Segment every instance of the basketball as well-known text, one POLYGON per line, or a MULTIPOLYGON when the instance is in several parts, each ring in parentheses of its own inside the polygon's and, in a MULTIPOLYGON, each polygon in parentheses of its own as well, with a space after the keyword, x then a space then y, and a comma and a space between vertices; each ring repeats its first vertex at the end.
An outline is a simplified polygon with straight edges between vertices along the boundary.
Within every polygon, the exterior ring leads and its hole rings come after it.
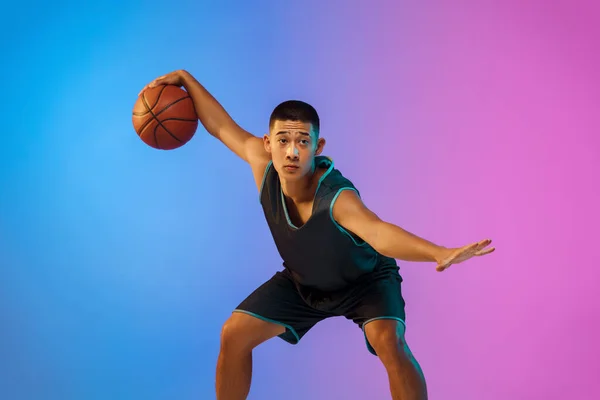
POLYGON ((159 85, 142 92, 138 97, 133 109, 132 121, 135 131, 143 142, 156 149, 169 150, 179 148, 192 139, 198 127, 198 119, 191 96, 180 87, 172 85, 159 85))

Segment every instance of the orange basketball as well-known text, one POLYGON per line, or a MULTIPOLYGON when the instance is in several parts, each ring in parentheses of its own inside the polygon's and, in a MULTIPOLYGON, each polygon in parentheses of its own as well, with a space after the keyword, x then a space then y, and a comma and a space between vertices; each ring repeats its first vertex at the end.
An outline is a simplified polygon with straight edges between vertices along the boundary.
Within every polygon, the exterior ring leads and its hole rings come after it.
POLYGON ((182 146, 192 139, 198 127, 198 119, 193 102, 189 94, 181 88, 173 85, 160 85, 153 88, 149 88, 140 94, 134 106, 132 120, 134 128, 139 137, 148 145, 154 148, 164 150, 171 150, 182 146))

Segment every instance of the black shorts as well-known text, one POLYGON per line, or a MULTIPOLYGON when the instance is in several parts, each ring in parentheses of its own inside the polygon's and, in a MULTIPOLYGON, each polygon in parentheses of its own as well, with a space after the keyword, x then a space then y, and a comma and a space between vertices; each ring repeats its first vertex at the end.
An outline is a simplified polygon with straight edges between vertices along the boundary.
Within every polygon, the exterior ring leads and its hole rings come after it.
MULTIPOLYGON (((353 321, 364 332, 364 324, 379 319, 396 319, 404 325, 405 317, 405 303, 401 293, 401 285, 402 279, 397 270, 388 271, 374 274, 347 288, 334 292, 320 292, 308 289, 297 284, 286 269, 277 273, 248 296, 234 311, 245 313, 263 320, 284 326, 287 330, 278 337, 292 344, 297 344, 304 335, 317 323, 327 318, 341 316, 353 321)), ((365 339, 368 350, 375 355, 375 351, 369 343, 365 333, 365 339)))

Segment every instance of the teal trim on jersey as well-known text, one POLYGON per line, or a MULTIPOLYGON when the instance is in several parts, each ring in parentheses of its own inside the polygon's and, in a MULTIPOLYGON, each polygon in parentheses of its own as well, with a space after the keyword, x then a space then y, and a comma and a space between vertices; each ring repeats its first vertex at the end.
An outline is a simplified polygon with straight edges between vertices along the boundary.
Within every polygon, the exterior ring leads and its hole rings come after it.
POLYGON ((398 317, 390 316, 380 316, 382 317, 378 317, 370 319, 363 323, 362 328, 367 348, 371 354, 377 356, 376 352, 369 342, 365 331, 365 326, 369 323, 373 321, 385 319, 389 319, 399 321, 403 326, 404 328, 403 337, 406 330, 406 325, 405 321, 398 317))
POLYGON ((296 230, 299 229, 299 228, 294 225, 291 220, 289 216, 287 207, 282 188, 280 190, 282 205, 287 222, 289 226, 296 230))
POLYGON ((361 247, 367 244, 364 240, 362 243, 358 243, 353 235, 352 235, 335 220, 333 216, 333 208, 336 200, 341 193, 346 190, 351 190, 355 192, 360 196, 358 192, 355 188, 347 187, 338 190, 332 201, 330 205, 330 217, 333 222, 338 229, 342 232, 346 234, 353 242, 357 246, 361 247))
POLYGON ((289 325, 267 318, 251 312, 239 309, 236 309, 232 311, 235 312, 244 313, 246 314, 264 321, 267 322, 276 324, 284 327, 292 333, 296 339, 296 342, 290 344, 297 344, 300 340, 300 338, 294 328, 289 325))
MULTIPOLYGON (((314 195, 313 202, 313 212, 314 210, 314 203, 321 184, 324 180, 334 168, 334 163, 332 159, 326 156, 326 160, 319 160, 319 164, 327 160, 330 164, 327 170, 320 178, 314 195)), ((303 228, 301 227, 296 227, 292 222, 290 218, 282 189, 280 189, 281 194, 282 204, 287 222, 290 227, 296 230, 303 228)), ((311 212, 311 216, 309 219, 313 217, 311 212)))
POLYGON ((262 193, 266 179, 269 169, 272 164, 272 160, 270 160, 267 165, 264 172, 260 188, 259 193, 259 203, 262 196, 262 193))

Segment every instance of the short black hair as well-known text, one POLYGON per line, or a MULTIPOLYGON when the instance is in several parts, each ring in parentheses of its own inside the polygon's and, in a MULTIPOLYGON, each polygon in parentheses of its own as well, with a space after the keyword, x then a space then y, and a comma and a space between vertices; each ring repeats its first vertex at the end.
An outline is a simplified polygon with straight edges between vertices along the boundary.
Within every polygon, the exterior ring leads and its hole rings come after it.
POLYGON ((305 102, 297 100, 289 100, 279 104, 273 111, 270 117, 269 125, 271 128, 276 120, 283 121, 289 120, 294 121, 298 121, 311 124, 313 129, 318 136, 320 128, 320 122, 318 114, 314 107, 305 102))

